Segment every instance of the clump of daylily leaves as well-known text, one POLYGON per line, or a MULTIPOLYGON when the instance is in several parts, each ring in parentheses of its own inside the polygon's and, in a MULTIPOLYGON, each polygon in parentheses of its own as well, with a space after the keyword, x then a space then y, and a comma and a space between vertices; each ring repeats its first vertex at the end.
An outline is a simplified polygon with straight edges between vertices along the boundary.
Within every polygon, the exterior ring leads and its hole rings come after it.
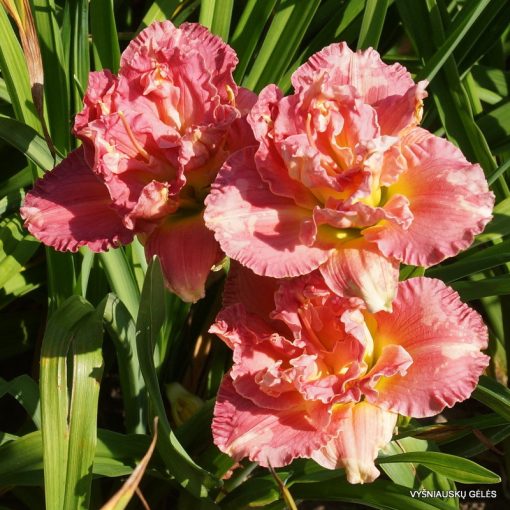
POLYGON ((487 330, 478 314, 460 301, 458 294, 439 280, 420 277, 398 282, 400 263, 429 267, 466 249, 490 220, 494 199, 479 165, 469 163, 455 146, 419 127, 426 82, 415 83, 402 65, 385 65, 375 50, 354 53, 344 43, 332 44, 310 58, 292 75, 293 94, 286 96, 274 85, 269 85, 258 95, 235 84, 232 74, 238 61, 234 50, 198 24, 184 24, 176 28, 168 21, 147 27, 124 51, 118 76, 106 71, 91 73, 82 111, 75 119, 74 132, 83 144, 34 185, 21 210, 28 231, 54 249, 75 251, 84 245, 96 252, 131 242, 136 235, 144 245, 147 258, 159 256, 168 288, 190 303, 204 297, 209 271, 228 256, 231 260, 220 313, 211 328, 233 351, 233 366, 224 378, 216 402, 212 428, 215 445, 237 460, 247 457, 263 466, 282 467, 296 458, 311 458, 326 468, 344 467, 350 483, 372 482, 380 473, 373 464, 379 450, 391 440, 399 416, 430 417, 470 396, 490 359, 480 351, 487 347, 487 330))

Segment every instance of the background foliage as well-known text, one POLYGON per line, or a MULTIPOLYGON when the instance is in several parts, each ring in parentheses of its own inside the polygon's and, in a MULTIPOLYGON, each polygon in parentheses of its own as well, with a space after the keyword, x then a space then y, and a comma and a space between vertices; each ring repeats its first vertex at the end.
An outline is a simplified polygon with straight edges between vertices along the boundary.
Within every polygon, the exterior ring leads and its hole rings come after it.
MULTIPOLYGON (((19 40, 24 33, 0 6, 0 356, 0 509, 17 509, 132 508, 175 509, 315 508, 317 501, 331 508, 346 508, 345 504, 384 509, 451 509, 467 503, 457 498, 412 499, 410 489, 495 489, 498 498, 467 497, 492 509, 508 507, 510 455, 510 391, 506 388, 510 351, 510 191, 507 180, 510 167, 509 31, 510 3, 504 0, 32 0, 3 0, 1 4, 19 11, 31 4, 44 66, 44 123, 32 98, 29 67, 19 40), (386 62, 402 62, 417 78, 430 80, 423 124, 428 129, 455 142, 470 160, 480 162, 498 199, 493 220, 467 252, 425 272, 448 283, 482 313, 490 329, 491 367, 470 400, 441 416, 441 420, 402 420, 396 437, 378 459, 384 476, 369 486, 350 486, 341 471, 327 471, 303 459, 273 474, 245 461, 228 480, 221 481, 233 464, 211 444, 210 425, 214 396, 230 359, 226 347, 205 333, 219 306, 224 273, 217 273, 205 299, 190 307, 164 289, 158 262, 147 267, 140 243, 99 255, 82 248, 77 254, 59 253, 44 248, 22 228, 18 208, 34 179, 50 169, 77 144, 70 134, 74 113, 79 112, 89 70, 108 68, 117 71, 121 49, 147 24, 162 19, 199 21, 231 44, 239 55, 236 82, 257 91, 273 81, 288 92, 291 72, 312 54, 331 42, 345 40, 354 48, 376 47, 386 62), (201 400, 182 392, 176 381, 201 400)), ((401 278, 422 273, 421 268, 404 267, 401 278)))

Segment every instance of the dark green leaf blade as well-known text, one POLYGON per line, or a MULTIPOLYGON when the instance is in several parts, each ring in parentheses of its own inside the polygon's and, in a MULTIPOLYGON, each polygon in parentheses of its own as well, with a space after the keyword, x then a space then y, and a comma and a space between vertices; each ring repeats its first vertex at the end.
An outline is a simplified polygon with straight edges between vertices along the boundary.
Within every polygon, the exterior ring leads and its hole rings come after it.
POLYGON ((155 412, 159 419, 158 449, 171 473, 181 485, 196 497, 206 497, 209 488, 217 484, 212 475, 194 463, 177 439, 171 427, 167 417, 164 404, 160 390, 153 358, 154 347, 160 330, 165 320, 165 305, 163 275, 159 261, 156 257, 148 267, 140 301, 140 307, 136 324, 137 334, 136 341, 140 366, 151 402, 155 412))

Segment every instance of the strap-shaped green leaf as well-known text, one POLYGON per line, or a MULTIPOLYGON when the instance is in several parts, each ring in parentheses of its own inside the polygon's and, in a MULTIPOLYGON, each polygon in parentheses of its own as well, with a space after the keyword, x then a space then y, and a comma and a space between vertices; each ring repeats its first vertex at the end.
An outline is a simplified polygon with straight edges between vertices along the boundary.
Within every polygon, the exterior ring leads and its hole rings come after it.
POLYGON ((40 404, 39 389, 37 384, 31 377, 26 374, 23 374, 10 381, 6 381, 0 377, 0 398, 6 394, 12 395, 23 407, 27 412, 38 429, 41 427, 41 419, 40 404))
POLYGON ((11 485, 40 485, 43 481, 42 477, 43 471, 42 438, 41 431, 36 431, 7 442, 0 446, 0 485, 5 487, 11 485))
POLYGON ((506 161, 503 164, 489 176, 487 180, 488 180, 489 185, 492 185, 497 179, 505 174, 510 168, 510 159, 506 161))
POLYGON ((243 85, 257 92, 267 84, 278 82, 283 75, 296 52, 319 5, 321 0, 311 0, 304 2, 295 1, 291 2, 280 1, 276 8, 272 22, 265 37, 256 59, 243 85))
POLYGON ((70 98, 68 68, 65 59, 60 29, 56 20, 54 0, 33 0, 33 13, 39 38, 44 70, 45 105, 48 115, 48 126, 54 145, 61 151, 66 152, 70 151, 70 129, 71 125, 70 118, 70 98))
POLYGON ((510 275, 505 275, 503 276, 498 276, 485 278, 480 280, 466 281, 457 281, 452 283, 451 286, 458 292, 464 301, 470 301, 490 296, 498 296, 510 294, 510 275))
POLYGON ((345 41, 349 43, 355 41, 359 33, 363 16, 364 0, 350 0, 339 7, 338 2, 334 0, 332 12, 329 11, 328 4, 320 6, 310 25, 310 32, 315 35, 310 42, 306 43, 303 49, 298 56, 290 66, 278 84, 283 91, 288 91, 291 86, 291 74, 314 53, 319 51, 333 41, 345 41))
MULTIPOLYGON (((381 468, 390 478, 395 483, 415 489, 436 490, 441 490, 448 494, 448 491, 455 490, 455 483, 451 480, 441 474, 432 471, 423 465, 418 465, 412 462, 386 463, 381 463, 381 468)), ((405 438, 396 439, 387 444, 382 450, 379 455, 380 458, 391 455, 395 456, 411 452, 413 453, 420 452, 434 451, 438 449, 433 442, 406 436, 405 438)), ((459 508, 459 501, 457 497, 442 498, 455 509, 459 508)))
POLYGON ((11 100, 7 89, 7 86, 4 79, 0 77, 0 99, 5 102, 9 104, 11 104, 11 100))
MULTIPOLYGON (((281 496, 279 489, 275 481, 271 476, 250 478, 241 485, 235 488, 221 500, 221 510, 237 510, 243 508, 250 508, 250 506, 256 508, 269 508, 271 504, 279 500, 281 496)), ((284 505, 282 508, 286 508, 284 505)))
MULTIPOLYGON (((504 100, 499 103, 491 110, 477 118, 477 123, 483 132, 490 146, 495 153, 499 154, 507 150, 510 146, 510 100, 504 100)), ((491 182, 494 182, 494 178, 491 174, 491 182)))
POLYGON ((0 6, 0 32, 2 36, 0 47, 0 69, 2 73, 2 77, 5 81, 16 117, 35 129, 40 132, 41 126, 33 103, 27 67, 23 52, 7 15, 3 6, 0 6))
MULTIPOLYGON (((510 5, 507 0, 491 0, 489 9, 485 9, 475 21, 468 33, 462 40, 454 51, 454 56, 462 75, 466 73, 470 68, 484 56, 489 54, 495 51, 498 45, 500 39, 506 31, 510 22, 510 5)), ((500 63, 503 65, 503 58, 500 63)), ((469 2, 470 5, 475 2, 469 2)))
POLYGON ((240 62, 236 68, 234 76, 237 82, 241 82, 266 24, 278 0, 268 0, 264 1, 256 0, 248 0, 233 34, 230 41, 237 53, 240 62))
POLYGON ((44 139, 30 126, 10 117, 0 114, 0 138, 1 138, 24 154, 42 170, 47 171, 53 168, 58 161, 55 161, 44 139))
POLYGON ((134 320, 136 320, 140 301, 140 293, 132 268, 129 263, 123 248, 117 248, 100 254, 100 259, 106 273, 108 280, 113 291, 118 296, 129 312, 134 320))
POLYGON ((482 483, 487 484, 498 483, 502 480, 498 475, 470 460, 455 456, 439 452, 410 452, 378 458, 378 464, 391 463, 409 462, 421 464, 426 466, 433 471, 443 475, 453 480, 467 484, 482 483))
POLYGON ((510 422, 510 390, 493 379, 486 376, 481 376, 479 383, 473 394, 473 397, 487 406, 510 422))
MULTIPOLYGON (((43 444, 41 430, 19 437, 6 435, 6 441, 0 443, 0 486, 17 485, 43 485, 43 444)), ((125 476, 131 473, 137 461, 141 459, 150 444, 150 437, 146 435, 134 434, 123 434, 103 429, 98 429, 97 443, 92 471, 94 475, 109 477, 125 476)))
POLYGON ((0 288, 2 288, 10 279, 23 270, 28 262, 39 246, 39 244, 31 235, 27 234, 22 225, 21 219, 18 215, 11 217, 7 217, 0 221, 0 288))
POLYGON ((230 31, 230 27, 233 5, 233 0, 202 0, 200 8, 199 22, 210 29, 215 34, 221 37, 226 43, 228 40, 230 31))
POLYGON ((417 76, 415 80, 426 80, 431 81, 452 54, 459 44, 469 38, 466 35, 485 9, 492 10, 491 4, 491 0, 481 0, 468 3, 456 19, 443 43, 433 56, 428 60, 426 64, 417 76))
POLYGON ((119 375, 123 398, 126 428, 128 432, 145 433, 145 424, 147 420, 147 402, 144 382, 141 374, 136 346, 136 329, 134 321, 127 309, 116 295, 110 293, 98 308, 103 317, 104 323, 114 343, 119 369, 119 375))
MULTIPOLYGON (((101 349, 103 332, 101 319, 95 310, 79 321, 74 331, 74 336, 71 346, 73 371, 71 400, 69 414, 69 448, 67 460, 67 470, 64 505, 63 509, 72 508, 88 508, 92 478, 92 466, 95 453, 97 437, 97 415, 100 384, 103 370, 103 362, 101 349)), ((90 307, 87 302, 85 306, 90 307)))
POLYGON ((459 259, 449 264, 433 267, 427 270, 426 275, 432 277, 439 278, 448 283, 469 275, 479 273, 482 271, 510 262, 510 239, 474 252, 469 255, 459 259))
POLYGON ((148 267, 140 301, 140 306, 136 326, 137 334, 136 341, 140 367, 154 411, 159 419, 157 448, 170 472, 180 484, 196 497, 206 498, 209 487, 219 484, 212 475, 194 463, 177 439, 168 420, 160 390, 153 358, 154 348, 159 332, 165 320, 165 291, 162 272, 159 261, 156 257, 148 267))
POLYGON ((89 0, 70 0, 71 34, 71 75, 73 79, 73 104, 74 112, 79 112, 82 108, 82 97, 86 89, 90 67, 89 34, 89 0))
MULTIPOLYGON (((26 167, 0 183, 0 196, 5 197, 5 195, 13 194, 13 199, 16 194, 24 194, 24 188, 28 187, 32 182, 32 177, 31 172, 29 167, 26 167)), ((4 214, 2 213, 5 212, 0 210, 0 214, 4 214)), ((13 204, 17 209, 18 208, 13 204)))
POLYGON ((170 19, 172 15, 175 11, 178 5, 184 1, 182 0, 157 0, 152 3, 142 20, 141 24, 138 28, 137 32, 141 31, 152 23, 156 21, 162 21, 166 19, 170 19))
POLYGON ((41 347, 41 379, 40 384, 41 394, 45 495, 48 509, 87 508, 92 474, 92 466, 96 444, 97 428, 97 407, 102 366, 101 346, 102 342, 102 327, 101 320, 92 306, 80 297, 74 296, 64 302, 50 318, 41 347), (71 396, 69 401, 67 384, 68 378, 67 355, 71 349, 73 367, 71 396))
POLYGON ((509 234, 510 234, 510 198, 506 198, 495 205, 493 212, 493 219, 487 226, 482 234, 480 234, 476 237, 474 245, 490 241, 496 241, 509 234))
MULTIPOLYGON (((444 128, 449 137, 456 141, 468 159, 479 163, 488 175, 495 170, 496 164, 484 136, 474 120, 469 101, 459 75, 458 69, 454 57, 450 55, 435 75, 429 86, 444 128)), ((444 45, 450 33, 446 33, 436 0, 418 0, 411 2, 404 0, 395 0, 406 30, 418 53, 426 65, 432 60, 440 49, 444 52, 449 50, 444 45)))
POLYGON ((149 447, 145 455, 140 461, 127 480, 123 484, 121 488, 110 498, 106 504, 101 507, 101 510, 124 510, 134 495, 143 477, 154 451, 157 439, 157 418, 155 418, 154 435, 149 447))
POLYGON ((386 14, 390 1, 388 0, 366 0, 363 18, 357 48, 360 49, 365 49, 369 47, 377 48, 382 31, 386 14))
POLYGON ((474 434, 449 442, 441 447, 445 452, 465 458, 470 458, 488 450, 498 450, 499 448, 498 444, 510 436, 510 425, 499 426, 483 430, 483 441, 481 440, 481 436, 478 434, 474 434))
POLYGON ((436 509, 451 510, 451 506, 442 500, 434 498, 420 499, 410 496, 410 489, 386 480, 376 480, 370 484, 363 484, 351 485, 346 481, 334 480, 309 484, 295 484, 292 489, 294 497, 311 500, 328 501, 342 501, 367 505, 367 506, 383 510, 432 510, 436 509))
POLYGON ((91 0, 90 5, 90 18, 92 38, 92 44, 95 66, 95 70, 108 69, 115 73, 118 71, 120 59, 120 50, 115 20, 113 0, 91 0))

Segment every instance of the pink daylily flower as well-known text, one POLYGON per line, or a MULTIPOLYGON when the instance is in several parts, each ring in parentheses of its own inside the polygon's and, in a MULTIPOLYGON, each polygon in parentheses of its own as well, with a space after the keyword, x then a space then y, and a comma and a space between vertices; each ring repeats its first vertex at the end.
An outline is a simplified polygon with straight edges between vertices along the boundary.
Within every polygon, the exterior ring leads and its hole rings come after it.
POLYGON ((488 334, 479 314, 460 301, 458 294, 438 279, 416 278, 399 283, 392 312, 382 311, 371 313, 351 299, 340 297, 331 292, 318 271, 305 276, 285 281, 260 277, 234 265, 232 278, 227 284, 224 307, 211 328, 233 351, 233 367, 223 380, 216 403, 212 428, 215 445, 238 461, 246 456, 264 466, 282 467, 298 457, 311 458, 326 468, 345 468, 348 481, 354 483, 372 482, 379 474, 374 462, 379 450, 391 440, 398 414, 420 418, 432 416, 470 396, 490 358, 480 351, 487 347, 488 334), (272 314, 266 316, 267 302, 262 298, 274 291, 272 314), (261 292, 258 300, 254 298, 259 288, 261 292))
POLYGON ((219 173, 206 202, 205 220, 226 254, 261 275, 279 278, 303 275, 319 268, 330 288, 341 296, 362 298, 370 311, 389 310, 396 291, 399 262, 429 267, 465 249, 490 220, 494 199, 479 165, 469 163, 455 146, 419 127, 426 82, 414 83, 409 73, 399 64, 385 65, 374 49, 354 53, 343 43, 330 45, 313 56, 292 75, 295 93, 285 98, 274 84, 263 89, 248 118, 260 145, 258 149, 249 148, 231 156, 219 173))
POLYGON ((90 74, 83 111, 75 117, 74 133, 84 144, 41 180, 27 196, 21 212, 28 230, 43 242, 59 250, 75 251, 82 245, 99 252, 129 242, 137 235, 144 244, 148 259, 157 254, 160 258, 169 287, 186 301, 195 301, 204 296, 206 280, 212 266, 223 257, 220 246, 203 222, 203 201, 220 167, 230 153, 256 142, 245 117, 256 100, 256 94, 237 87, 231 75, 238 61, 233 49, 200 25, 185 23, 176 29, 170 21, 152 24, 130 43, 122 55, 119 76, 114 76, 107 70, 90 74))

